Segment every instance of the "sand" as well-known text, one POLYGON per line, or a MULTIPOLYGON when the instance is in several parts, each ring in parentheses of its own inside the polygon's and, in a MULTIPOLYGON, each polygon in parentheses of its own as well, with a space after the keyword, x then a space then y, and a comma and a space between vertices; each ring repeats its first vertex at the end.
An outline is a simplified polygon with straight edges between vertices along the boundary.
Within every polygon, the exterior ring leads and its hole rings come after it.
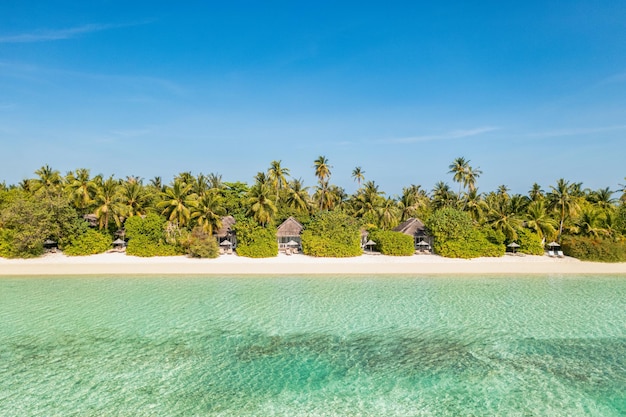
POLYGON ((626 263, 609 264, 603 263, 583 262, 573 258, 554 258, 546 256, 521 256, 509 255, 499 258, 480 258, 468 260, 456 259, 449 259, 434 255, 416 255, 408 257, 393 257, 376 254, 367 254, 353 258, 315 258, 300 254, 288 255, 280 254, 276 258, 256 259, 245 258, 234 255, 223 255, 216 259, 193 259, 182 256, 168 257, 141 258, 118 253, 110 253, 81 257, 69 257, 59 253, 51 253, 35 259, 8 259, 0 258, 0 276, 35 276, 46 275, 50 276, 87 275, 174 275, 300 275, 323 274, 393 274, 426 275, 446 274, 450 275, 467 274, 626 274, 626 263))

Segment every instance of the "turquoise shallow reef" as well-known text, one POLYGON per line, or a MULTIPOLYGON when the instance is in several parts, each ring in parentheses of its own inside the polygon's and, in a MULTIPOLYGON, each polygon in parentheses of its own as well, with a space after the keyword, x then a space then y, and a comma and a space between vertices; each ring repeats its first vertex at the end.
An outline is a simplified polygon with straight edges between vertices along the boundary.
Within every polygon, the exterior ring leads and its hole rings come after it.
POLYGON ((626 276, 474 277, 178 277, 0 278, 0 416, 242 416, 621 416, 626 415, 626 276))

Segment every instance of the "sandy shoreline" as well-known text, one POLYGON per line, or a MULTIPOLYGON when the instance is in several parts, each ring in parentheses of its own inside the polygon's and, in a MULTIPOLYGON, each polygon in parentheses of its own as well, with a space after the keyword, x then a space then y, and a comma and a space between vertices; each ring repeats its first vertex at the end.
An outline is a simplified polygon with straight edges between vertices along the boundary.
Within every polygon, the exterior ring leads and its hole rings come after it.
POLYGON ((571 258, 553 258, 546 256, 506 256, 499 258, 482 258, 467 260, 443 258, 435 255, 418 255, 407 257, 393 257, 381 255, 365 255, 354 258, 315 258, 303 255, 293 255, 289 256, 282 254, 275 258, 253 259, 230 255, 223 255, 216 259, 192 259, 181 256, 169 257, 140 258, 126 255, 122 253, 110 253, 81 257, 70 257, 58 254, 48 254, 38 259, 8 259, 0 258, 0 276, 79 275, 233 275, 300 275, 323 274, 408 274, 412 275, 461 274, 626 274, 626 263, 611 264, 584 262, 571 258))

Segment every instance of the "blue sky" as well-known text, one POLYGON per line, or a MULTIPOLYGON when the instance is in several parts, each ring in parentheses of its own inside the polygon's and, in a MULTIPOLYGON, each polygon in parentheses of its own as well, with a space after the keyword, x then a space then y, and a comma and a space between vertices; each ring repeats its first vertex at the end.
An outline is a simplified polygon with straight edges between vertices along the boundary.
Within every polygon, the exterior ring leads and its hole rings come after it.
POLYGON ((504 183, 514 192, 526 193, 535 181, 547 189, 562 177, 593 189, 608 187, 616 189, 626 175, 626 3, 615 1, 484 1, 394 2, 192 1, 175 3, 163 1, 2 1, 0 7, 0 179, 10 184, 34 176, 33 172, 46 163, 63 173, 81 167, 91 168, 92 174, 170 178, 183 171, 221 174, 224 180, 252 182, 255 172, 266 170, 272 160, 279 160, 307 185, 314 186, 313 160, 324 154, 333 166, 331 181, 353 193, 352 169, 358 166, 389 195, 399 194, 404 186, 419 184, 429 191, 440 179, 454 186, 447 166, 457 157, 464 157, 484 172, 478 181, 479 191, 489 191, 504 183))

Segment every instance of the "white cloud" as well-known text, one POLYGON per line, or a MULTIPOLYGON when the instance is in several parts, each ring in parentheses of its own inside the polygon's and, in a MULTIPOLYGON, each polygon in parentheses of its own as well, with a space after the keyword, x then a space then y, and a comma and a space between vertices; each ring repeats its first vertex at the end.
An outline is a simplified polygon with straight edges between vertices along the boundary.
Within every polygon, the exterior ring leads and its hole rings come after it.
POLYGON ((102 31, 117 28, 138 25, 148 23, 143 21, 142 23, 124 24, 87 24, 70 28, 60 29, 41 29, 32 31, 32 32, 13 35, 0 36, 0 43, 23 43, 46 42, 51 41, 71 39, 84 34, 102 31))
POLYGON ((382 143, 388 143, 403 144, 430 141, 440 141, 458 139, 476 136, 498 130, 500 129, 496 127, 487 126, 471 129, 465 129, 452 131, 437 135, 429 135, 400 138, 396 138, 381 140, 382 143))
POLYGON ((626 125, 616 125, 612 126, 589 128, 582 128, 560 129, 555 130, 531 133, 527 135, 527 137, 536 138, 548 138, 568 136, 575 136, 614 131, 624 130, 626 129, 626 125))

